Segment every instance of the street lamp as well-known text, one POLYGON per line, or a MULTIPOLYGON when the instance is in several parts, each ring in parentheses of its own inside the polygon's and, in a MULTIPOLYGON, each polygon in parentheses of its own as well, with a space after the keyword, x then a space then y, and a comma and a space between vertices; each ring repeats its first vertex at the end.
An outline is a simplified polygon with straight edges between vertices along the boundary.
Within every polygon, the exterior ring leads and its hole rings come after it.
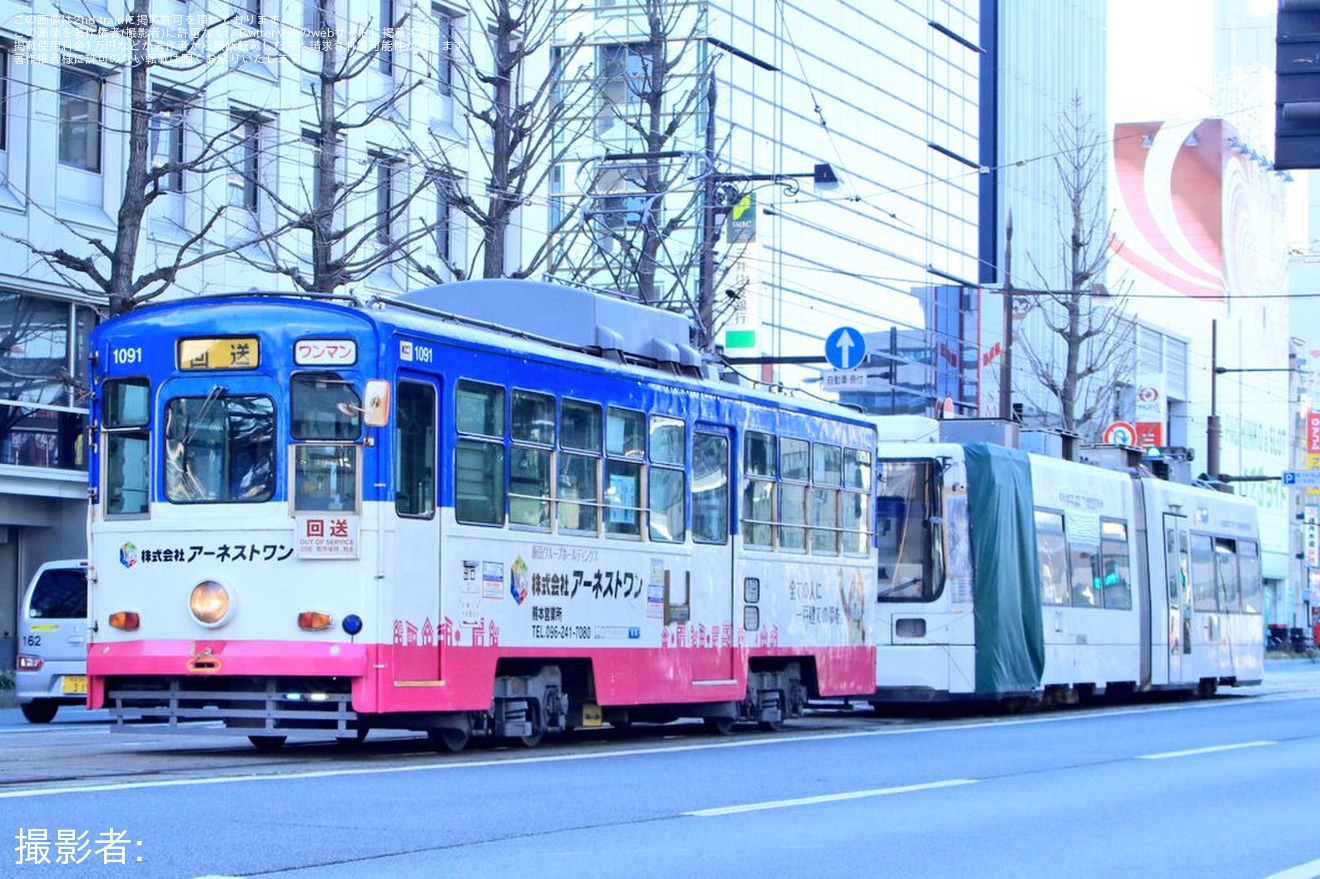
MULTIPOLYGON (((1256 481, 1243 477, 1230 477, 1220 474, 1220 455, 1221 427, 1217 407, 1217 377, 1222 374, 1237 373, 1297 372, 1296 366, 1292 365, 1285 367, 1261 367, 1231 368, 1218 366, 1217 320, 1212 320, 1211 345, 1211 365, 1210 410, 1207 420, 1207 443, 1206 466, 1207 474, 1212 478, 1222 482, 1237 481, 1256 481)), ((1264 477, 1272 480, 1278 477, 1264 477)))
MULTIPOLYGON (((779 185, 790 198, 802 189, 797 180, 810 178, 815 185, 832 185, 838 183, 838 178, 830 163, 817 163, 811 172, 791 173, 732 174, 708 170, 703 177, 703 197, 701 243, 698 285, 698 316, 701 327, 703 347, 711 342, 710 334, 714 321, 715 249, 720 237, 720 222, 746 193, 762 185, 779 185), (740 184, 757 184, 757 186, 746 186, 740 184)), ((708 98, 712 105, 711 118, 707 127, 707 166, 713 168, 713 114, 714 89, 712 85, 708 98)))

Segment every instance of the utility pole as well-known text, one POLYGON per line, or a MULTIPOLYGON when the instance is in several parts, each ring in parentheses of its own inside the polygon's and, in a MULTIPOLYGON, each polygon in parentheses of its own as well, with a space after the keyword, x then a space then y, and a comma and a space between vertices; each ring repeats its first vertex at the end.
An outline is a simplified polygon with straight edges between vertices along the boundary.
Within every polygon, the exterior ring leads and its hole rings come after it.
POLYGON ((1206 472, 1214 479, 1218 479, 1220 472, 1220 423, 1217 406, 1217 376, 1219 372, 1217 354, 1217 320, 1212 319, 1211 340, 1210 410, 1207 419, 1207 439, 1206 472))
POLYGON ((999 416, 1001 420, 1008 421, 1012 420, 1012 369, 1013 317, 1013 296, 1011 274, 1011 252, 1012 224, 1011 208, 1007 214, 1005 232, 1005 243, 1004 280, 1002 292, 1003 302, 1002 308, 1004 331, 1003 345, 1001 356, 999 391, 999 416))
POLYGON ((707 97, 707 119, 704 148, 705 158, 705 172, 703 176, 701 216, 701 252, 699 265, 697 313, 701 336, 698 348, 706 351, 710 346, 713 323, 714 250, 718 232, 716 221, 715 202, 718 181, 715 172, 715 146, 716 84, 714 71, 707 71, 708 80, 707 97))

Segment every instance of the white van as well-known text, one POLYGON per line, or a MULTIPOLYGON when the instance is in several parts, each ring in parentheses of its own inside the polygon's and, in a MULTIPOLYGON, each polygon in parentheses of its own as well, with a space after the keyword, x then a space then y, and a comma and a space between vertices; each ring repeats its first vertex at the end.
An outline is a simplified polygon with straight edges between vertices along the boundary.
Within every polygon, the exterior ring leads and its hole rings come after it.
POLYGON ((48 723, 54 718, 60 705, 85 705, 87 685, 87 561, 74 559, 46 562, 36 571, 25 593, 20 610, 16 686, 16 694, 24 717, 31 723, 48 723))

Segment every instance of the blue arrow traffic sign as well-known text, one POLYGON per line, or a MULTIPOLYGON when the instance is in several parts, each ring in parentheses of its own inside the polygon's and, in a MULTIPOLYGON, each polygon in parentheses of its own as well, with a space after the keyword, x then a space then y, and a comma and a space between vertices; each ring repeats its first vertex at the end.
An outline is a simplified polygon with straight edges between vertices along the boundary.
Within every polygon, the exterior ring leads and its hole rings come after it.
POLYGON ((837 369, 846 370, 852 369, 859 365, 866 357, 866 344, 861 332, 855 328, 844 326, 835 330, 827 337, 825 345, 825 356, 830 365, 837 369))

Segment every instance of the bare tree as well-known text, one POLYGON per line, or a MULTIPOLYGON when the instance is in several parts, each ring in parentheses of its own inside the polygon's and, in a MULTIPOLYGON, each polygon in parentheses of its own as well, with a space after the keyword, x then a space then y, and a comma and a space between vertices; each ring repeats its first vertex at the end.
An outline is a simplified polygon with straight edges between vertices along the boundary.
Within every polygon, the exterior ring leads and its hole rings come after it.
POLYGON ((455 278, 473 277, 479 264, 481 277, 526 278, 543 268, 549 255, 554 234, 574 217, 576 206, 571 205, 551 222, 549 233, 515 265, 508 265, 506 241, 519 210, 543 192, 556 163, 569 154, 584 132, 578 111, 587 97, 579 90, 566 87, 566 72, 574 67, 586 36, 579 34, 566 44, 550 47, 555 33, 555 0, 481 0, 470 5, 471 18, 488 23, 487 29, 472 31, 485 37, 485 45, 474 45, 474 40, 454 39, 452 59, 441 59, 449 68, 456 117, 461 114, 466 137, 452 140, 436 135, 419 155, 449 206, 463 215, 480 233, 480 242, 463 263, 451 258, 447 266, 455 278), (480 176, 470 166, 473 158, 484 164, 484 197, 473 193, 469 184, 480 176), (544 70, 534 67, 537 60, 549 57, 544 70), (484 147, 473 152, 467 145, 468 140, 484 147))
POLYGON ((368 19, 349 32, 335 0, 317 0, 309 9, 316 21, 308 21, 298 40, 282 40, 272 47, 282 64, 292 67, 305 87, 306 104, 284 109, 304 114, 309 108, 313 121, 296 131, 251 144, 252 139, 231 157, 233 163, 250 163, 234 172, 252 182, 251 243, 238 255, 256 268, 288 278, 298 290, 331 294, 399 264, 422 273, 423 261, 416 256, 417 245, 430 241, 437 223, 419 217, 415 209, 425 203, 431 181, 410 162, 409 97, 427 82, 406 64, 411 19, 402 13, 392 21, 368 19), (261 172, 252 156, 300 155, 310 173, 297 179, 296 186, 261 172), (256 204, 258 193, 270 207, 268 211, 256 204))
POLYGON ((1080 96, 1075 96, 1051 131, 1060 194, 1056 213, 1060 243, 1062 285, 1039 267, 1039 261, 1027 254, 1039 290, 1019 291, 1019 302, 1029 309, 1024 320, 1038 320, 1044 328, 1043 341, 1025 332, 1018 338, 1038 386, 1014 389, 1018 398, 1030 400, 1034 391, 1042 390, 1048 405, 1037 408, 1057 414, 1059 429, 1091 436, 1110 419, 1130 361, 1136 326, 1127 313, 1123 293, 1110 291, 1101 281, 1114 254, 1110 250, 1112 217, 1106 213, 1105 182, 1108 143, 1094 117, 1084 112, 1080 96))
POLYGON ((699 259, 703 175, 715 173, 704 153, 692 149, 694 136, 700 138, 714 121, 701 116, 710 76, 710 61, 697 50, 704 21, 698 5, 664 0, 642 0, 632 14, 639 21, 638 38, 605 43, 597 48, 599 61, 589 82, 593 95, 593 120, 599 133, 598 155, 581 166, 578 179, 586 200, 579 225, 566 237, 554 270, 584 283, 603 285, 631 292, 644 302, 696 312, 696 297, 688 293, 699 259))
POLYGON ((211 242, 211 232, 224 214, 224 206, 209 208, 197 228, 177 227, 175 236, 155 238, 153 257, 146 268, 140 268, 144 224, 153 205, 173 191, 185 195, 184 186, 194 182, 199 189, 224 152, 224 135, 188 125, 190 117, 202 115, 201 103, 214 79, 224 75, 228 46, 208 51, 208 41, 233 19, 213 19, 193 33, 179 34, 153 27, 150 0, 134 0, 124 19, 110 23, 61 11, 62 19, 91 36, 118 37, 127 45, 127 88, 129 104, 124 181, 111 240, 61 218, 54 217, 76 243, 47 246, 7 235, 43 259, 50 269, 73 288, 102 300, 111 314, 123 313, 164 293, 184 271, 231 250, 211 242), (164 138, 175 148, 151 152, 164 138), (186 138, 201 142, 189 149, 186 138), (159 83, 152 80, 156 73, 165 74, 159 83))

